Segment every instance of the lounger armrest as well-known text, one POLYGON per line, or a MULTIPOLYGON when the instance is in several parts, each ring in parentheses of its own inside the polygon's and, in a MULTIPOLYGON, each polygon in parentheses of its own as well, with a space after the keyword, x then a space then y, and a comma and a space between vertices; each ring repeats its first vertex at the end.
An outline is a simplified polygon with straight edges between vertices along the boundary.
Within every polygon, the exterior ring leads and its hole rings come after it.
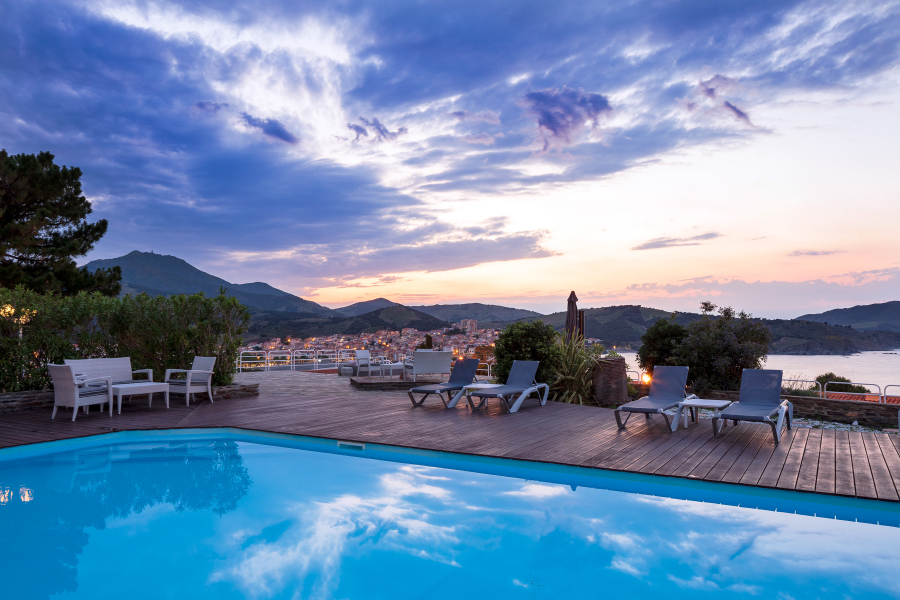
POLYGON ((699 399, 699 397, 695 394, 691 394, 686 396, 685 395, 685 400, 692 400, 699 399))
POLYGON ((151 369, 144 369, 140 370, 134 370, 132 371, 133 375, 136 374, 147 374, 148 378, 148 380, 152 382, 153 380, 153 370, 151 369))

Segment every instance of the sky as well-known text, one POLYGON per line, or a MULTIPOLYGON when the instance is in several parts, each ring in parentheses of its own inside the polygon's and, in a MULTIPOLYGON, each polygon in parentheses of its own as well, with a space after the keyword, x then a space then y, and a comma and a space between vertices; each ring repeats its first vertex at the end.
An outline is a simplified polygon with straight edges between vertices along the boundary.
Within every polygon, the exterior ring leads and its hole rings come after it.
POLYGON ((581 307, 636 304, 669 310, 696 310, 703 299, 766 317, 790 318, 833 308, 900 299, 900 180, 895 172, 900 140, 900 2, 792 1, 472 2, 324 1, 190 2, 0 0, 0 147, 13 154, 51 151, 59 164, 77 166, 95 217, 109 220, 109 232, 83 261, 115 257, 136 250, 170 254, 235 283, 260 281, 331 307, 383 296, 406 304, 485 302, 552 312, 563 310, 570 290, 576 290, 581 307))

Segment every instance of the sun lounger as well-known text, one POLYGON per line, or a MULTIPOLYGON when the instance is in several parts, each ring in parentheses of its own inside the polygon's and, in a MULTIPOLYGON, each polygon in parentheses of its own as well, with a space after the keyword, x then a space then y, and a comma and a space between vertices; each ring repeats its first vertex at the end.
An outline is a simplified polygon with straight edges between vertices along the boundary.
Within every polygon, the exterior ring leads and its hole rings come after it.
POLYGON ((535 376, 540 363, 536 361, 520 361, 516 360, 513 364, 505 385, 496 387, 472 391, 470 395, 482 398, 482 404, 488 398, 500 398, 506 407, 509 413, 517 412, 526 398, 537 391, 541 406, 546 404, 549 391, 549 385, 536 383, 535 376), (543 388, 543 397, 539 392, 543 388), (519 397, 513 400, 515 396, 519 397))
POLYGON ((479 363, 479 359, 461 359, 456 362, 452 370, 448 382, 444 383, 421 386, 408 390, 409 397, 414 406, 420 406, 429 395, 436 393, 447 408, 454 408, 462 395, 463 387, 475 381, 475 375, 479 363), (425 394, 417 401, 413 394, 425 394), (444 391, 448 394, 446 401, 443 396, 444 391), (458 392, 451 398, 451 392, 458 392))
POLYGON ((666 419, 667 430, 672 431, 668 416, 664 411, 677 407, 685 398, 685 388, 688 375, 688 366, 658 366, 654 368, 649 395, 634 401, 625 404, 615 409, 614 414, 619 429, 623 429, 632 413, 643 413, 648 420, 652 414, 660 414, 666 419), (621 419, 620 412, 629 413, 624 422, 621 419))
POLYGON ((712 421, 714 435, 719 436, 719 419, 732 419, 736 425, 739 421, 758 422, 765 423, 771 426, 776 444, 780 442, 781 433, 786 417, 788 430, 792 428, 793 406, 788 400, 781 400, 782 370, 743 369, 739 401, 722 410, 712 421), (778 415, 777 423, 770 418, 777 413, 778 415))

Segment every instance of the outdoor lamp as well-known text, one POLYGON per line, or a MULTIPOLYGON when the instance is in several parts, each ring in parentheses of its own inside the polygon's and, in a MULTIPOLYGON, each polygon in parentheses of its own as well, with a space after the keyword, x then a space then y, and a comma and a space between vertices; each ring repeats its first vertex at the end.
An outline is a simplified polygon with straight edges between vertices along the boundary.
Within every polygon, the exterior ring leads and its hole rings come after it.
POLYGON ((648 384, 651 382, 651 377, 648 373, 644 373, 641 378, 643 384, 648 384))

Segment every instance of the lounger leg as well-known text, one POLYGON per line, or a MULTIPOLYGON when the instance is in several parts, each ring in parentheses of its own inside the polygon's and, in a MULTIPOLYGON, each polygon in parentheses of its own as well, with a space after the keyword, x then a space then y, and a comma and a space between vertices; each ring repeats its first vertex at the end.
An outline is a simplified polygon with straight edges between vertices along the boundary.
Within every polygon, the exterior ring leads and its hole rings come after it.
POLYGON ((660 413, 664 418, 666 422, 666 428, 669 433, 672 433, 672 428, 671 430, 672 425, 669 419, 669 417, 664 411, 660 411, 660 413))
POLYGON ((621 420, 620 413, 620 409, 615 409, 614 413, 617 423, 619 429, 623 429, 625 428, 630 417, 634 413, 628 412, 624 422, 621 420))
POLYGON ((792 429, 793 415, 793 404, 790 402, 788 402, 787 421, 787 427, 790 431, 792 429))
POLYGON ((780 430, 776 427, 776 423, 769 418, 768 422, 771 427, 773 431, 773 436, 775 440, 775 444, 778 445, 780 441, 780 430))
POLYGON ((55 415, 56 415, 58 408, 56 405, 54 405, 52 413, 51 419, 55 419, 55 415))
POLYGON ((776 429, 776 440, 780 441, 780 437, 782 429, 787 412, 786 407, 782 406, 779 411, 776 429))
POLYGON ((455 408, 460 400, 464 395, 465 390, 461 389, 458 393, 453 396, 453 397, 447 405, 447 408, 455 408))
POLYGON ((523 392, 510 409, 508 406, 510 413, 517 412, 526 398, 534 390, 527 390, 523 392))
POLYGON ((164 395, 166 406, 167 410, 169 407, 169 392, 165 390, 164 395))
POLYGON ((712 419, 712 425, 714 436, 714 437, 718 437, 719 433, 719 417, 715 415, 712 419))
POLYGON ((427 399, 428 394, 425 394, 419 402, 416 402, 412 392, 408 390, 408 395, 414 407, 417 406, 421 406, 424 401, 426 397, 427 399))

